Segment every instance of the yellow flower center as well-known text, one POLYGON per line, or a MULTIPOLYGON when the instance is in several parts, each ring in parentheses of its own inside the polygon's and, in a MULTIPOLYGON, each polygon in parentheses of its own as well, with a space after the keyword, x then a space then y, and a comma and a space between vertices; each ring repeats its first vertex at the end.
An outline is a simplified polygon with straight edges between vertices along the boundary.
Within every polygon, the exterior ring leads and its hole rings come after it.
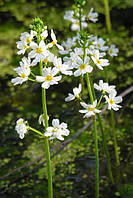
POLYGON ((43 36, 41 36, 41 40, 44 40, 46 38, 43 36))
POLYGON ((27 77, 26 76, 24 73, 20 76, 23 78, 27 77))
POLYGON ((57 132, 59 128, 58 127, 54 127, 53 131, 51 132, 57 133, 57 132))
POLYGON ((81 70, 83 70, 87 67, 86 66, 85 64, 81 64, 80 67, 81 70))
POLYGON ((26 41, 28 42, 26 43, 30 43, 31 42, 31 38, 29 36, 26 41))
POLYGON ((54 78, 50 75, 49 75, 47 76, 46 76, 45 80, 49 82, 50 81, 54 78))
POLYGON ((43 52, 42 48, 38 48, 37 47, 36 52, 40 54, 41 53, 43 52))
POLYGON ((56 43, 53 39, 52 44, 52 45, 56 45, 56 43))
POLYGON ((114 100, 112 98, 109 100, 110 104, 114 104, 114 100))
POLYGON ((104 89, 103 88, 102 93, 105 93, 107 91, 104 89))
POLYGON ((58 65, 58 69, 59 68, 62 66, 58 65))
POLYGON ((94 109, 94 107, 88 107, 88 111, 93 111, 94 109))
POLYGON ((112 54, 112 50, 110 50, 110 54, 112 54))
POLYGON ((76 22, 76 25, 80 26, 80 22, 76 22))
POLYGON ((99 64, 101 64, 101 61, 98 59, 95 61, 99 64))
POLYGON ((101 45, 100 44, 97 45, 99 49, 100 47, 101 49, 101 45))
POLYGON ((43 61, 44 63, 48 63, 48 59, 44 59, 43 61))
POLYGON ((23 122, 22 120, 17 123, 20 124, 20 125, 24 123, 23 122))
POLYGON ((27 47, 27 45, 24 45, 24 49, 28 48, 27 47))

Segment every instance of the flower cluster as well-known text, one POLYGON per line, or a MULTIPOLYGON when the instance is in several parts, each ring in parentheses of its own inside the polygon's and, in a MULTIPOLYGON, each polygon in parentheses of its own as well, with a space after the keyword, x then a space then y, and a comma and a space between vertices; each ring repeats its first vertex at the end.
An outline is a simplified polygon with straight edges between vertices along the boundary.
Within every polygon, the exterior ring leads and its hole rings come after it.
POLYGON ((70 132, 67 128, 67 124, 63 122, 60 124, 58 119, 53 119, 52 122, 52 126, 50 126, 47 128, 45 134, 44 132, 44 136, 49 137, 50 141, 51 140, 56 138, 60 140, 64 140, 64 137, 61 136, 68 136, 70 132))
MULTIPOLYGON (((12 79, 11 82, 15 85, 21 84, 28 80, 34 81, 40 83, 42 88, 47 89, 51 86, 58 83, 61 79, 62 77, 63 76, 59 74, 72 75, 72 72, 70 67, 68 67, 68 64, 64 64, 61 58, 54 55, 50 50, 53 46, 56 46, 61 52, 65 49, 60 45, 59 45, 55 34, 53 30, 51 30, 51 42, 47 42, 48 33, 47 26, 43 26, 43 22, 38 18, 36 19, 35 20, 35 24, 33 24, 34 30, 31 30, 29 34, 28 32, 21 33, 20 39, 21 40, 17 42, 17 47, 19 50, 17 54, 20 55, 24 55, 24 56, 20 62, 20 66, 14 69, 18 75, 18 77, 12 79), (33 71, 33 67, 38 66, 40 67, 41 64, 41 69, 39 75, 34 74, 33 71), (37 24, 37 29, 36 27, 37 24), (38 30, 39 27, 39 32, 38 30)), ((49 127, 45 128, 45 132, 44 134, 37 130, 31 127, 21 118, 17 121, 15 128, 21 139, 23 139, 28 130, 31 130, 41 135, 41 136, 48 137, 50 140, 56 138, 60 140, 64 140, 63 136, 68 136, 69 134, 69 130, 67 129, 67 125, 68 124, 64 123, 59 124, 59 120, 55 118, 52 122, 52 127, 49 127)), ((45 125, 46 121, 43 114, 39 116, 39 124, 43 123, 43 127, 47 127, 45 125)), ((49 117, 47 117, 47 120, 49 120, 49 117)))
MULTIPOLYGON (((78 31, 77 35, 72 38, 68 38, 67 41, 62 43, 64 47, 64 51, 60 51, 60 54, 64 55, 63 60, 65 65, 68 65, 69 70, 72 70, 75 77, 82 76, 86 74, 87 73, 92 73, 92 72, 95 66, 96 67, 101 70, 103 70, 105 66, 109 66, 110 65, 109 61, 109 57, 117 56, 119 51, 115 46, 116 45, 112 44, 108 46, 106 41, 102 38, 98 38, 97 36, 89 35, 84 39, 84 34, 82 37, 82 32, 80 32, 83 28, 87 27, 87 19, 95 23, 98 19, 97 20, 98 15, 95 11, 94 13, 92 7, 89 13, 90 14, 84 15, 82 9, 80 10, 81 12, 81 17, 73 11, 72 10, 66 11, 65 16, 64 14, 64 19, 68 20, 72 22, 71 28, 73 31, 78 30, 78 31)), ((105 98, 104 103, 108 103, 108 109, 112 109, 116 111, 122 106, 118 105, 122 100, 122 96, 116 96, 117 93, 115 89, 115 86, 109 86, 109 84, 108 83, 104 83, 103 80, 100 80, 98 85, 94 83, 94 88, 101 92, 101 97, 97 103, 97 99, 91 104, 87 104, 83 101, 79 95, 81 91, 81 83, 78 88, 76 86, 73 90, 73 94, 69 93, 67 98, 65 98, 65 102, 71 101, 78 98, 78 99, 82 101, 81 103, 80 101, 81 106, 85 108, 84 110, 81 110, 78 112, 86 114, 85 115, 84 117, 89 117, 101 112, 100 108, 100 104, 103 98, 104 100, 105 98)))
POLYGON ((108 103, 108 108, 109 110, 112 109, 116 111, 120 109, 118 108, 121 108, 120 104, 119 106, 118 103, 122 102, 122 98, 121 96, 117 96, 116 98, 117 92, 115 89, 115 87, 116 86, 112 85, 110 87, 108 83, 104 83, 101 79, 99 82, 99 84, 98 86, 95 82, 94 84, 94 88, 102 92, 102 94, 103 94, 106 101, 104 102, 108 103))
MULTIPOLYGON (((79 17, 80 17, 79 13, 74 13, 74 11, 73 10, 69 10, 65 12, 64 19, 67 20, 68 20, 72 23, 71 28, 72 31, 80 31, 80 26, 79 17)), ((99 13, 93 12, 93 8, 91 8, 89 13, 86 15, 82 14, 84 13, 81 14, 82 16, 80 20, 81 20, 81 26, 82 28, 86 28, 88 26, 87 21, 88 23, 88 20, 95 23, 98 19, 97 20, 98 14, 99 13)), ((82 10, 81 10, 82 12, 84 11, 82 10)))
POLYGON ((31 80, 30 75, 32 76, 33 75, 32 71, 32 67, 39 65, 37 64, 41 62, 46 66, 43 70, 43 76, 36 76, 36 79, 32 79, 42 83, 42 87, 46 89, 48 89, 51 85, 58 84, 58 80, 59 82, 63 76, 58 76, 59 72, 66 75, 71 75, 72 73, 69 69, 67 65, 63 64, 61 58, 57 58, 54 54, 50 52, 50 48, 54 46, 56 46, 59 50, 63 51, 63 47, 57 43, 56 35, 52 29, 50 34, 51 38, 51 42, 49 44, 46 39, 48 35, 47 25, 46 27, 45 25, 40 35, 36 32, 32 30, 31 29, 30 33, 27 32, 21 33, 20 39, 21 40, 17 42, 17 48, 19 49, 18 54, 19 55, 25 55, 20 62, 20 67, 18 67, 14 69, 18 75, 18 77, 12 79, 12 83, 15 85, 21 84, 27 80, 31 80))

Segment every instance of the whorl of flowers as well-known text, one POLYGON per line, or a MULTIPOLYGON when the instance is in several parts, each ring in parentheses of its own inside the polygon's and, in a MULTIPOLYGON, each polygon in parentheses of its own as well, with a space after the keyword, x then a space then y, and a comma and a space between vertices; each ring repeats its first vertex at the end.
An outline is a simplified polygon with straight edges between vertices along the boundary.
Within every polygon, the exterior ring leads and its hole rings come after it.
MULTIPOLYGON (((17 54, 23 56, 22 59, 19 64, 19 67, 15 68, 14 67, 15 72, 19 75, 17 77, 12 79, 11 82, 15 85, 22 84, 28 80, 40 83, 42 88, 47 89, 51 86, 58 83, 61 80, 62 76, 61 74, 70 75, 72 75, 72 71, 70 69, 67 64, 64 64, 62 58, 59 58, 56 56, 51 52, 51 48, 55 46, 56 47, 61 51, 64 51, 64 48, 58 43, 57 38, 55 34, 53 29, 49 31, 48 32, 47 26, 44 26, 44 25, 40 18, 35 18, 33 23, 34 24, 30 25, 31 29, 30 32, 25 32, 21 33, 19 42, 16 42, 18 50, 17 54), (34 73, 33 66, 36 67, 40 67, 40 62, 42 65, 42 72, 37 74, 34 73), (47 39, 47 38, 50 33, 51 40, 50 43, 47 39)), ((61 136, 64 135, 66 136, 69 135, 69 131, 67 128, 67 124, 62 122, 59 126, 59 120, 55 119, 53 120, 52 124, 54 128, 52 131, 50 127, 47 128, 45 133, 44 134, 26 125, 27 123, 21 117, 17 122, 15 128, 21 139, 23 139, 28 130, 32 130, 35 132, 39 133, 41 135, 49 137, 49 139, 57 138, 58 139, 63 140, 65 139, 61 136), (56 131, 55 129, 56 126, 56 131)), ((45 126, 44 115, 39 116, 39 123, 40 125, 42 121, 43 122, 43 126, 45 126)))

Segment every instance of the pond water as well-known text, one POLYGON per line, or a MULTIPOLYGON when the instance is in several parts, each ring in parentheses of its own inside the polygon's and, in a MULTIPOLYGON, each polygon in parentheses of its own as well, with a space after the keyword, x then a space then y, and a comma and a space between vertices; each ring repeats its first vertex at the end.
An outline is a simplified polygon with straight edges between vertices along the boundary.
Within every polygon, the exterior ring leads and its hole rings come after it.
MULTIPOLYGON (((4 198, 13 197, 15 198, 20 197, 34 197, 36 198, 47 197, 47 176, 46 168, 43 162, 45 149, 43 140, 38 138, 38 137, 30 132, 23 140, 20 140, 14 129, 15 121, 20 117, 24 117, 29 120, 31 126, 39 128, 38 123, 38 116, 41 112, 41 104, 40 100, 41 96, 39 86, 30 85, 19 88, 11 89, 11 86, 4 85, 3 93, 8 93, 7 101, 1 99, 0 112, 1 112, 0 117, 1 120, 0 125, 1 130, 0 153, 0 197, 4 198), (3 176, 13 171, 13 173, 3 179, 3 176), (26 166, 20 170, 13 170, 24 165, 26 166), (27 163, 34 161, 34 163, 30 165, 27 163), (37 158, 42 157, 40 160, 37 158)), ((54 188, 54 197, 61 198, 65 197, 80 198, 93 198, 95 194, 95 167, 94 144, 92 128, 90 127, 83 132, 52 159, 53 182, 54 188)), ((112 170, 115 181, 115 185, 111 184, 108 177, 107 165, 103 149, 102 139, 100 133, 99 134, 100 172, 100 198, 111 198, 119 197, 124 198, 133 198, 133 159, 132 140, 133 136, 132 131, 132 123, 131 110, 128 108, 123 111, 127 113, 124 120, 121 116, 117 122, 119 125, 117 131, 118 143, 120 147, 121 155, 120 153, 121 164, 117 167, 115 163, 114 149, 112 143, 112 136, 110 132, 110 127, 107 121, 105 123, 105 127, 107 131, 107 137, 111 158, 112 170)), ((70 89, 69 84, 63 82, 62 84, 57 87, 50 89, 48 93, 48 110, 51 122, 54 113, 54 116, 68 123, 72 136, 86 123, 78 112, 79 106, 78 102, 66 104, 64 106, 64 99, 70 89), (59 91, 63 85, 64 87, 63 91, 59 91)), ((51 142, 51 148, 61 143, 58 141, 51 142)))

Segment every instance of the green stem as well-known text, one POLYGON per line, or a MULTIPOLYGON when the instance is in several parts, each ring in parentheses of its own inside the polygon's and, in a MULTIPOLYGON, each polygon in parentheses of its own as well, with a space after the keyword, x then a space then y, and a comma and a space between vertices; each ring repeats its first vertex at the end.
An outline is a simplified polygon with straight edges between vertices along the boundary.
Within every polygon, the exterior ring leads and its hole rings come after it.
POLYGON ((111 108, 111 121, 113 132, 114 148, 115 150, 115 156, 117 165, 119 165, 120 164, 119 155, 117 142, 116 133, 115 125, 114 116, 113 110, 111 108))
POLYGON ((33 128, 29 126, 29 129, 38 134, 44 137, 45 138, 44 136, 40 131, 33 128))
MULTIPOLYGON (((96 181, 95 185, 96 193, 96 198, 99 198, 99 157, 98 144, 98 140, 97 129, 96 124, 97 124, 96 120, 96 116, 94 116, 93 124, 94 128, 94 135, 95 149, 95 153, 96 165, 95 180, 96 181)), ((92 91, 91 86, 89 75, 90 74, 86 73, 86 79, 88 90, 90 97, 91 102, 93 105, 94 100, 92 91)))
POLYGON ((86 73, 86 79, 88 90, 90 96, 90 100, 93 105, 93 103, 94 100, 91 87, 90 78, 88 73, 86 73))
POLYGON ((108 84, 109 79, 108 74, 109 71, 107 67, 105 67, 105 80, 108 84))
POLYGON ((37 81, 28 77, 28 81, 29 80, 33 82, 37 82, 37 81))
POLYGON ((96 117, 95 115, 93 122, 94 129, 94 133, 95 147, 95 151, 96 165, 96 177, 95 175, 96 179, 96 184, 95 189, 96 187, 95 191, 96 189, 96 198, 99 198, 99 156, 98 145, 98 141, 97 128, 96 117))
POLYGON ((111 31, 111 22, 110 17, 109 4, 108 0, 102 0, 104 1, 105 15, 106 21, 106 25, 108 33, 112 32, 111 31))
POLYGON ((82 90, 82 96, 84 96, 84 80, 82 75, 81 74, 80 79, 82 90))
MULTIPOLYGON (((116 164, 119 165, 120 163, 118 150, 117 139, 116 134, 115 123, 113 110, 111 108, 110 114, 111 112, 111 120, 112 126, 113 134, 114 148, 115 152, 116 164)), ((108 81, 108 73, 106 69, 105 71, 105 77, 107 83, 108 81)))
POLYGON ((77 98, 80 100, 80 101, 85 103, 84 100, 80 97, 77 98))
MULTIPOLYGON (((45 137, 45 148, 46 154, 47 164, 48 180, 48 198, 53 198, 53 192, 52 177, 51 164, 50 155, 49 142, 47 137, 45 137)), ((43 114, 45 122, 45 130, 47 129, 48 125, 48 117, 47 112, 46 97, 46 92, 44 88, 42 88, 42 102, 43 114)), ((40 72, 41 76, 43 74, 42 69, 43 71, 43 64, 41 60, 40 65, 40 72)))
POLYGON ((31 74, 35 79, 36 77, 36 76, 32 71, 31 74))
MULTIPOLYGON (((106 157, 107 163, 108 173, 110 180, 112 183, 113 185, 114 183, 114 181, 112 173, 111 165, 110 154, 109 154, 107 142, 106 137, 104 130, 103 123, 101 117, 100 113, 99 115, 98 113, 98 120, 100 128, 100 130, 102 134, 102 138, 104 149, 104 150, 106 157)), ((102 98, 100 98, 97 106, 99 107, 101 101, 103 97, 103 93, 101 97, 102 98)), ((92 87, 94 95, 94 99, 96 99, 94 88, 92 85, 92 87)), ((92 82, 92 79, 91 80, 92 82)), ((93 82, 92 83, 93 85, 93 82)))
POLYGON ((82 15, 81 8, 79 8, 79 17, 80 29, 80 33, 82 30, 82 19, 81 21, 82 15))
POLYGON ((108 170, 109 177, 112 183, 113 185, 114 183, 114 181, 111 168, 110 155, 108 149, 107 143, 106 136, 104 133, 103 125, 102 122, 101 117, 98 113, 98 119, 100 127, 100 129, 102 133, 102 137, 104 149, 106 157, 108 170))
POLYGON ((103 94, 102 94, 98 102, 97 106, 98 108, 100 104, 103 97, 103 94))

